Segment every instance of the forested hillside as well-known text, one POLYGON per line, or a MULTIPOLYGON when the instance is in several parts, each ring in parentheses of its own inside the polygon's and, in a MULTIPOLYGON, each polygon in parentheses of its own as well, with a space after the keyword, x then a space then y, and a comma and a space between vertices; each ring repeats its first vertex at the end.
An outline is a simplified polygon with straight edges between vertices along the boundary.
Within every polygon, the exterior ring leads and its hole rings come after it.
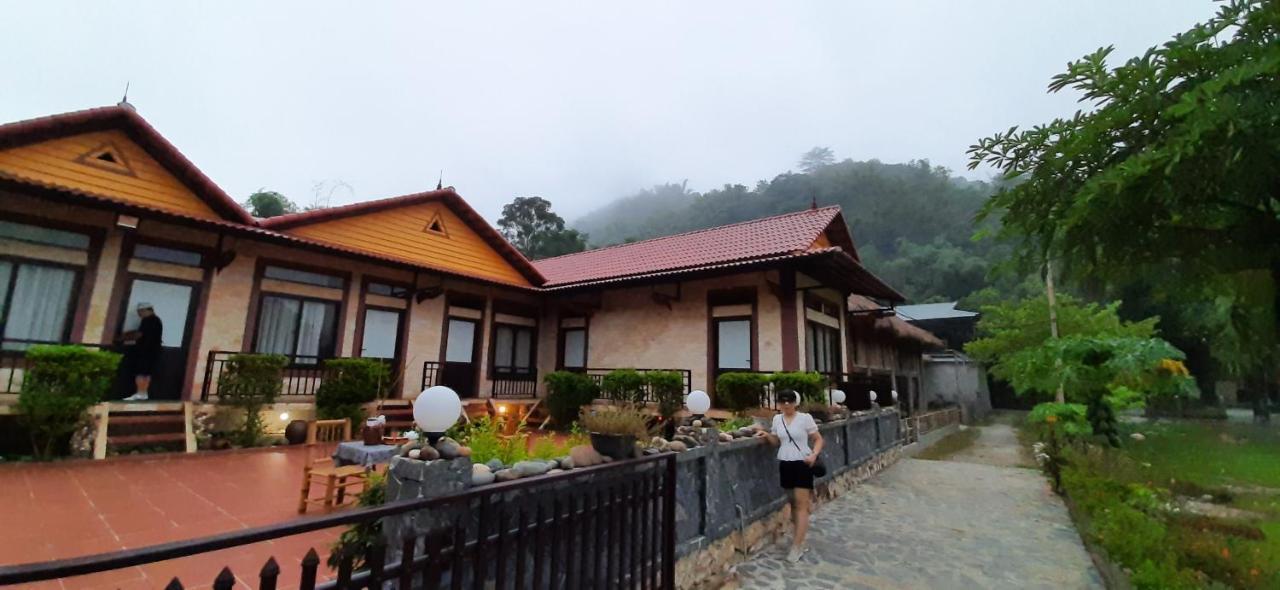
POLYGON ((680 184, 660 185, 614 202, 573 222, 570 226, 587 234, 593 247, 672 234, 808 208, 815 199, 819 206, 835 204, 841 206, 865 265, 916 302, 959 299, 985 286, 989 268, 1001 259, 1000 246, 990 240, 974 241, 974 216, 992 190, 991 185, 952 176, 949 171, 920 160, 905 164, 845 161, 809 167, 809 172, 785 173, 752 187, 733 185, 699 194, 680 184))

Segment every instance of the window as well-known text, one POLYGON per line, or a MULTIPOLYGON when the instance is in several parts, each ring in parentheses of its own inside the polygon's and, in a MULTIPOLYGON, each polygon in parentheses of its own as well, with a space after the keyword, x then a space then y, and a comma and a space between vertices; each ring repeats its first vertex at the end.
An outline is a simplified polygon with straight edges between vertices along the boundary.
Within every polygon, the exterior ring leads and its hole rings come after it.
POLYGON ((288 355, 298 364, 313 364, 324 358, 331 358, 335 352, 337 307, 336 303, 275 295, 263 295, 261 302, 255 347, 255 352, 288 355))
POLYGON ((7 350, 24 350, 34 343, 63 343, 68 338, 74 289, 77 281, 77 272, 68 268, 32 263, 0 260, 0 322, 0 348, 7 350))
POLYGON ((408 287, 378 282, 371 282, 367 284, 367 292, 371 294, 391 297, 402 298, 406 297, 408 293, 408 287))
POLYGON ((475 356, 475 336, 477 324, 474 320, 455 318, 449 318, 448 323, 446 354, 446 363, 472 363, 475 356))
POLYGON ((194 267, 201 267, 203 257, 199 252, 188 250, 144 244, 136 244, 133 253, 134 258, 194 267))
POLYGON ((832 373, 840 371, 839 350, 839 330, 816 322, 806 322, 806 357, 808 370, 823 373, 832 373))
POLYGON ((717 319, 715 323, 716 345, 716 367, 721 370, 742 369, 748 370, 752 369, 751 332, 751 319, 739 318, 741 319, 717 319))
POLYGON ((338 289, 344 288, 345 281, 342 277, 270 265, 264 269, 264 277, 278 280, 338 289))
POLYGON ((561 362, 563 368, 576 369, 585 368, 587 352, 586 347, 586 328, 568 328, 561 331, 562 350, 561 362))
POLYGON ((532 327, 499 324, 494 327, 494 354, 493 369, 496 374, 522 374, 531 372, 533 364, 533 351, 534 331, 532 327))
POLYGON ((362 337, 361 357, 391 359, 397 358, 397 351, 400 331, 401 315, 398 311, 368 308, 365 312, 362 337))
POLYGON ((88 249, 90 240, 88 235, 73 232, 7 221, 0 221, 0 238, 5 238, 46 245, 77 249, 88 249))

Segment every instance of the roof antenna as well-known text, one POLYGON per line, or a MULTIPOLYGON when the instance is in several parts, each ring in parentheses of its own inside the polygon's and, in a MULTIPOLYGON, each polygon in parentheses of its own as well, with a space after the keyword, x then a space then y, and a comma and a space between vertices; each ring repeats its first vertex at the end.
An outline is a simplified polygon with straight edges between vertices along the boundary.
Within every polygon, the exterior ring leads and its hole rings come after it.
POLYGON ((442 182, 442 177, 443 173, 442 169, 441 169, 439 178, 436 190, 442 190, 443 187, 442 182))
POLYGON ((130 81, 127 81, 123 96, 121 100, 117 106, 125 108, 131 110, 136 110, 132 104, 128 102, 128 93, 130 85, 130 81))
POLYGON ((816 199, 816 196, 811 196, 811 210, 816 210, 818 207, 816 199))

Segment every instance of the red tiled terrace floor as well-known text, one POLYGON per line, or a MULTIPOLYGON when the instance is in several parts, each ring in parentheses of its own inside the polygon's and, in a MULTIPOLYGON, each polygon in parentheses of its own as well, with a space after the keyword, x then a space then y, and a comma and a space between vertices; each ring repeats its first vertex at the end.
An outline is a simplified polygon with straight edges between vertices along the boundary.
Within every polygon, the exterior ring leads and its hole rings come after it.
MULTIPOLYGON (((275 449, 189 455, 162 455, 108 460, 0 466, 0 566, 74 557, 198 537, 295 519, 303 465, 310 458, 327 454, 318 448, 284 447, 275 449)), ((221 568, 229 565, 239 580, 256 582, 258 572, 268 557, 273 555, 281 566, 281 588, 295 587, 298 582, 299 562, 311 546, 325 558, 341 528, 321 531, 148 565, 24 586, 32 588, 161 588, 177 575, 188 589, 209 587, 221 568)))

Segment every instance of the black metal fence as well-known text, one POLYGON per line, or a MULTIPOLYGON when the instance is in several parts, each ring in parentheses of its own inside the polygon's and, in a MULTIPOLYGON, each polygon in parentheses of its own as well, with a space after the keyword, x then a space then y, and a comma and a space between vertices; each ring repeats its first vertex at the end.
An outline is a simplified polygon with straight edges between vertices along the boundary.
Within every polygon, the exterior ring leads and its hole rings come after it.
POLYGON ((524 398, 537 397, 538 374, 535 368, 524 372, 496 376, 492 379, 491 397, 508 399, 515 398, 524 398))
MULTIPOLYGON (((288 401, 289 398, 313 398, 330 372, 323 366, 328 357, 301 355, 284 355, 290 360, 282 373, 282 388, 278 395, 288 401)), ((211 350, 207 356, 200 401, 208 401, 212 398, 216 398, 220 381, 227 370, 229 361, 237 355, 246 354, 240 352, 211 350)), ((391 359, 369 359, 373 360, 383 360, 388 363, 396 363, 391 359)), ((393 375, 396 370, 393 365, 392 369, 393 375)), ((398 389, 397 384, 391 389, 398 389)))
MULTIPOLYGON (((581 369, 566 369, 583 373, 594 382, 597 387, 602 388, 601 396, 605 399, 613 399, 608 392, 603 391, 604 378, 610 373, 620 369, 588 367, 581 369)), ((691 391, 691 371, 687 369, 652 369, 637 368, 631 369, 643 375, 655 372, 670 372, 679 373, 682 377, 684 391, 685 395, 691 391)), ((644 402, 658 402, 648 383, 642 384, 644 402)), ((626 402, 635 400, 622 400, 626 402)))
MULTIPOLYGON (((417 528, 391 527, 387 530, 413 530, 393 545, 373 544, 366 552, 343 554, 334 579, 318 584, 320 559, 313 547, 301 561, 301 589, 326 588, 510 588, 674 588, 676 497, 676 454, 664 454, 569 471, 565 474, 500 483, 443 496, 392 503, 380 506, 131 550, 32 564, 0 567, 0 586, 105 572, 272 540, 338 526, 368 523, 378 519, 411 519, 417 528)), ((225 567, 214 581, 173 579, 166 588, 172 589, 209 584, 219 590, 232 588, 237 581, 258 578, 260 589, 275 589, 283 563, 291 563, 293 556, 267 556, 257 572, 235 572, 225 567)))

